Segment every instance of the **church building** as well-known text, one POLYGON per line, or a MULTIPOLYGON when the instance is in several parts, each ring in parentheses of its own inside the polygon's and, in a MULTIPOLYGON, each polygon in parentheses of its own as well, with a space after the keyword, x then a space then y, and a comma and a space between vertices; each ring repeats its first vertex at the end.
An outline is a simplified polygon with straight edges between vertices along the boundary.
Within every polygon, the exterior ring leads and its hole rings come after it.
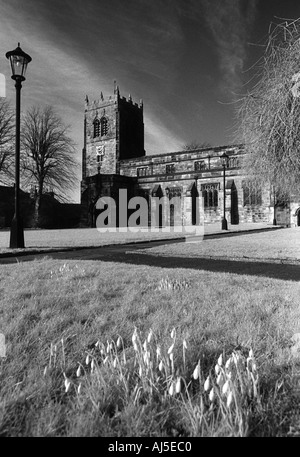
MULTIPOLYGON (((277 225, 300 225, 300 214, 299 203, 286 204, 274 201, 274 196, 269 188, 261 188, 242 174, 241 165, 244 154, 243 144, 163 153, 152 155, 146 155, 144 148, 143 102, 135 103, 129 94, 128 100, 120 95, 119 88, 115 85, 113 94, 105 98, 101 92, 100 100, 90 102, 87 96, 85 102, 84 129, 84 146, 82 154, 81 212, 81 225, 93 227, 96 223, 97 214, 96 203, 100 197, 109 196, 118 204, 119 190, 126 188, 128 199, 135 196, 143 196, 149 204, 149 222, 154 197, 166 197, 170 199, 175 196, 182 197, 181 210, 177 221, 171 220, 171 224, 193 225, 197 223, 207 224, 221 221, 223 214, 224 182, 221 157, 225 152, 228 157, 225 173, 225 208, 228 224, 235 225, 250 222, 263 222, 273 224, 274 206, 277 225), (196 216, 198 211, 197 204, 201 200, 203 206, 199 220, 196 216)), ((160 225, 165 223, 161 220, 160 225)))

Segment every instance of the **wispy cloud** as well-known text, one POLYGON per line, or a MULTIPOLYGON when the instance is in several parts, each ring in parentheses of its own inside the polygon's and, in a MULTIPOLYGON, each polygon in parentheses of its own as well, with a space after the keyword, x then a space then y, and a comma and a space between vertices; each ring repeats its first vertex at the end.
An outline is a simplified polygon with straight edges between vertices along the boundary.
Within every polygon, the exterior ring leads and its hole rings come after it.
POLYGON ((239 92, 243 83, 242 78, 242 72, 245 61, 247 57, 247 41, 252 28, 257 10, 258 0, 202 0, 205 19, 217 46, 217 50, 221 75, 220 88, 224 94, 233 94, 239 92))

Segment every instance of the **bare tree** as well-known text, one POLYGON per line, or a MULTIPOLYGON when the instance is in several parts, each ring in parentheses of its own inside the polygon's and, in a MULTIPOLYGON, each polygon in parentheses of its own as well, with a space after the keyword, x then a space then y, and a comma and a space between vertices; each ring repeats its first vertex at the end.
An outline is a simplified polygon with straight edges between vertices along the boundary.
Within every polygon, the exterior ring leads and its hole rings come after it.
POLYGON ((68 129, 52 108, 49 106, 43 109, 36 107, 31 108, 26 114, 23 120, 21 133, 22 155, 22 168, 26 186, 31 185, 36 185, 34 222, 35 226, 39 226, 40 214, 43 194, 45 190, 52 189, 56 197, 61 201, 67 201, 68 197, 68 191, 72 190, 77 179, 76 174, 77 163, 75 157, 75 150, 73 141, 68 135, 68 129))
POLYGON ((0 99, 0 181, 5 184, 8 184, 11 180, 13 176, 13 171, 12 169, 14 153, 14 115, 9 104, 6 100, 0 99))
POLYGON ((212 145, 207 142, 200 142, 196 140, 191 141, 191 142, 184 145, 183 146, 183 150, 187 151, 191 150, 198 149, 210 148, 211 146, 212 145))
POLYGON ((263 58, 258 61, 255 67, 255 83, 247 95, 242 99, 237 113, 239 125, 239 139, 245 143, 245 151, 249 154, 245 155, 244 166, 246 174, 256 180, 274 187, 278 196, 283 197, 300 191, 300 68, 299 64, 300 46, 300 19, 271 26, 270 31, 263 58))

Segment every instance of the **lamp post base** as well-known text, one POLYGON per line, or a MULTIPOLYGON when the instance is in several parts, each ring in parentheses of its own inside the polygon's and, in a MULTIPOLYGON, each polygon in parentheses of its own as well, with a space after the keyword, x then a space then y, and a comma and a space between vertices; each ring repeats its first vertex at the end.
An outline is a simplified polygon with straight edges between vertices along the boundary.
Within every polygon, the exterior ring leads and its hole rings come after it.
POLYGON ((276 226, 277 224, 277 222, 275 218, 273 220, 273 226, 276 226))
POLYGON ((223 218, 222 221, 222 230, 228 230, 228 226, 226 218, 223 218))
POLYGON ((19 216, 18 218, 14 215, 13 219, 12 220, 10 234, 10 248, 23 248, 25 247, 24 240, 24 233, 22 220, 19 216))

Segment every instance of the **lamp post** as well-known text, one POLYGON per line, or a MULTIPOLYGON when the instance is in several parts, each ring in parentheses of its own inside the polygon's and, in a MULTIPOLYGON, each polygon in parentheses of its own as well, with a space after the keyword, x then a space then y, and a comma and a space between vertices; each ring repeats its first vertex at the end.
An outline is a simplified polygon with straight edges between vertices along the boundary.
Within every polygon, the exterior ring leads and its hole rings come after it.
POLYGON ((221 226, 222 230, 228 230, 228 226, 226 218, 226 204, 225 206, 226 200, 226 191, 225 186, 226 188, 225 179, 225 169, 228 163, 228 159, 229 159, 228 155, 224 152, 220 158, 221 159, 221 163, 223 167, 223 193, 224 191, 223 198, 223 213, 222 224, 221 226))
POLYGON ((27 65, 32 59, 28 54, 24 53, 20 47, 20 43, 18 43, 18 47, 14 50, 6 53, 6 57, 10 62, 12 73, 11 78, 15 81, 16 95, 16 125, 15 148, 15 211, 11 225, 10 238, 10 248, 24 248, 24 234, 22 221, 19 212, 19 200, 20 194, 19 190, 20 182, 20 118, 21 92, 22 82, 25 81, 25 76, 27 65))
POLYGON ((276 226, 277 224, 275 211, 276 199, 275 186, 273 186, 273 203, 274 207, 273 214, 273 225, 276 226))

